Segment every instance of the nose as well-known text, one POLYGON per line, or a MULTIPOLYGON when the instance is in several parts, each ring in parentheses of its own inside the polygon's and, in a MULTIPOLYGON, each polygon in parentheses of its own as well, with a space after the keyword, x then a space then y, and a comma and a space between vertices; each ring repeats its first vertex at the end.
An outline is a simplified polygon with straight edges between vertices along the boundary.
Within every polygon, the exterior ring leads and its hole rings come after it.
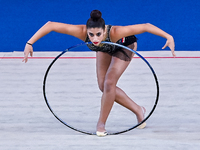
POLYGON ((94 43, 95 42, 99 40, 97 36, 94 36, 93 39, 94 43))

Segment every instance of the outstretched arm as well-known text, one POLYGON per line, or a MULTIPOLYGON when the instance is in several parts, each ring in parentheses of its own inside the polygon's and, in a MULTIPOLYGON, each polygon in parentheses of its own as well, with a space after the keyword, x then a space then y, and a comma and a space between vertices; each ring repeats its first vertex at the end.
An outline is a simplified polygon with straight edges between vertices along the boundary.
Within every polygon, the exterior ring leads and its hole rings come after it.
MULTIPOLYGON (((84 41, 86 37, 86 29, 85 25, 73 25, 61 23, 53 22, 48 22, 38 30, 28 41, 28 43, 34 44, 35 42, 52 31, 54 31, 60 33, 71 35, 80 39, 84 41)), ((26 44, 24 51, 24 57, 23 61, 27 62, 28 60, 28 56, 30 53, 31 57, 33 54, 33 50, 32 45, 26 44)))
POLYGON ((111 33, 110 33, 112 41, 115 42, 120 39, 127 36, 140 34, 146 32, 156 35, 160 36, 167 39, 166 43, 163 47, 163 49, 167 47, 168 46, 171 50, 172 54, 174 57, 176 56, 174 50, 175 46, 173 37, 169 34, 157 27, 149 23, 145 23, 147 24, 142 24, 126 26, 114 26, 112 29, 111 33))

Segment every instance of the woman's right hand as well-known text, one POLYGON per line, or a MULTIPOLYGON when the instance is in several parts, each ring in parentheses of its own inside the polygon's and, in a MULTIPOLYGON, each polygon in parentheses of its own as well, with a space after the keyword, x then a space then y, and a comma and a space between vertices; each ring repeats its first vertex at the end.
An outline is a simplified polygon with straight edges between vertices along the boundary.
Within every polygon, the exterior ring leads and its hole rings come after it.
POLYGON ((25 62, 25 64, 28 60, 28 58, 29 52, 31 57, 33 56, 33 49, 32 45, 26 44, 24 50, 24 58, 22 62, 25 62))
POLYGON ((173 57, 176 57, 175 50, 174 51, 175 47, 174 38, 170 35, 167 39, 166 44, 161 48, 164 49, 168 46, 170 49, 172 53, 173 57))

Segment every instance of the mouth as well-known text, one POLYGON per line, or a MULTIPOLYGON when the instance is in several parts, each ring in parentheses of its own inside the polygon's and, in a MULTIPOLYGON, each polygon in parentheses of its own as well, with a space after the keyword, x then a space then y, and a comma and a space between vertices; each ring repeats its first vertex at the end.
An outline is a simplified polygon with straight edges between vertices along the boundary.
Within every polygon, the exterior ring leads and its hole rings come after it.
POLYGON ((92 42, 96 45, 100 42, 92 42))

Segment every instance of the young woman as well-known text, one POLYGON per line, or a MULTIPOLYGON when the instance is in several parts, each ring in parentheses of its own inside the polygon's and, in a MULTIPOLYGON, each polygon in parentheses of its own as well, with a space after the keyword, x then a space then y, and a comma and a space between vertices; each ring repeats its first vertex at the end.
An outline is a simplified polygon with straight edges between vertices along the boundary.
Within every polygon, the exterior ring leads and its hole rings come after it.
MULTIPOLYGON (((167 39, 166 43, 163 48, 169 47, 174 57, 175 57, 174 46, 175 48, 174 40, 172 36, 155 26, 149 23, 143 24, 124 26, 117 26, 105 25, 104 19, 100 16, 102 16, 101 12, 97 10, 93 10, 90 15, 91 16, 88 20, 86 25, 75 25, 53 22, 48 22, 35 33, 29 40, 26 44, 24 51, 24 59, 23 61, 27 62, 29 53, 32 57, 33 51, 32 43, 33 44, 42 37, 49 33, 53 31, 66 34, 71 35, 82 40, 86 42, 90 41, 93 43, 88 45, 91 50, 96 51, 96 67, 98 83, 100 90, 103 92, 101 100, 101 107, 99 119, 96 128, 96 134, 99 136, 103 136, 107 135, 105 128, 106 121, 113 105, 114 101, 120 104, 125 107, 131 111, 136 115, 139 124, 144 118, 145 111, 146 111, 144 107, 138 105, 128 97, 124 91, 118 87, 116 85, 120 77, 125 70, 129 64, 133 56, 133 53, 125 49, 120 48, 115 46, 101 43, 103 41, 107 41, 121 44, 135 50, 137 49, 137 40, 134 35, 143 33, 148 32, 162 37, 167 39)), ((143 128, 147 125, 144 123, 138 127, 143 128)))

